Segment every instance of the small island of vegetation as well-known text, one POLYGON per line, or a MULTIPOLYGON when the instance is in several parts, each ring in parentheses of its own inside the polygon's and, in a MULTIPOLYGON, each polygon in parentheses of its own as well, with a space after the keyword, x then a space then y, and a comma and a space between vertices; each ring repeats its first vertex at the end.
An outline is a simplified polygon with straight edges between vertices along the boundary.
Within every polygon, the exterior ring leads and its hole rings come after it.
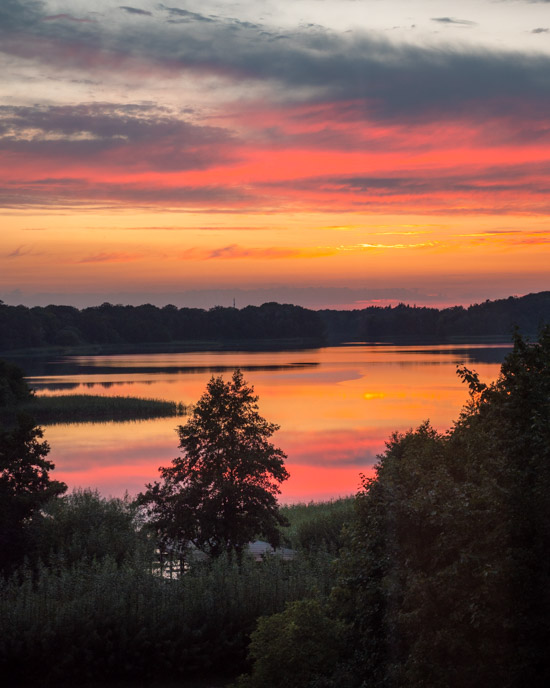
POLYGON ((34 417, 39 424, 49 425, 54 424, 141 420, 164 417, 181 416, 186 415, 187 407, 181 403, 158 399, 124 396, 107 396, 80 394, 69 394, 56 396, 37 396, 17 407, 17 411, 28 413, 34 417))
POLYGON ((185 404, 164 400, 125 396, 108 396, 81 394, 67 394, 54 396, 36 395, 26 384, 23 371, 16 365, 0 360, 0 420, 8 424, 14 422, 18 414, 27 414, 33 417, 37 423, 45 425, 75 423, 142 420, 162 417, 183 416, 188 412, 185 404))

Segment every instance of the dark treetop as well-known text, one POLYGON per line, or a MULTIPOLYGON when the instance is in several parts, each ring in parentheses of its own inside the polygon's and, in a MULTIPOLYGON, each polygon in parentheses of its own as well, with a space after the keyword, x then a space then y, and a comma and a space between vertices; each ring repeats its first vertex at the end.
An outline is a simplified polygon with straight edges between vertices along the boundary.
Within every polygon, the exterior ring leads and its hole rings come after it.
POLYGON ((247 385, 240 370, 236 370, 228 383, 220 376, 211 378, 204 394, 197 403, 187 424, 178 428, 181 455, 173 460, 170 467, 160 468, 163 482, 147 485, 147 491, 138 498, 140 503, 147 508, 150 521, 163 543, 175 542, 185 547, 190 544, 213 557, 234 551, 239 556, 250 541, 261 535, 275 547, 279 542, 278 526, 286 522, 279 512, 276 496, 280 493, 279 484, 290 476, 284 466, 285 454, 268 440, 279 427, 265 420, 258 412, 257 398, 252 387, 247 385))

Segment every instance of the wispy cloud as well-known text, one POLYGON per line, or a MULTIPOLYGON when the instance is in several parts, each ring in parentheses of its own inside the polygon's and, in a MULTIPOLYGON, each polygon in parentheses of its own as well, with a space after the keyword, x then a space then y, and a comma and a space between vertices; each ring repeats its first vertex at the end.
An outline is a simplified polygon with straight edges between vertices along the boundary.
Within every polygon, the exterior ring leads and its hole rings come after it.
MULTIPOLYGON (((117 231, 141 231, 148 232, 152 231, 165 232, 188 232, 192 231, 209 232, 251 232, 274 231, 273 226, 223 225, 191 225, 187 225, 165 226, 166 225, 149 226, 116 227, 117 231)), ((281 231, 285 228, 277 227, 277 231, 281 231)))
POLYGON ((18 258, 26 256, 33 254, 32 248, 27 248, 23 245, 21 245, 9 253, 5 254, 5 257, 11 259, 18 258))
POLYGON ((103 252, 88 256, 76 261, 77 264, 104 263, 124 263, 136 261, 145 258, 144 254, 112 252, 103 252))
POLYGON ((194 12, 180 8, 174 7, 170 7, 160 4, 159 8, 167 12, 172 17, 176 17, 181 22, 200 22, 213 23, 215 18, 210 17, 194 12))
POLYGON ((459 19, 448 17, 440 17, 436 18, 431 18, 431 21, 439 23, 448 25, 469 26, 469 27, 478 25, 477 22, 466 20, 459 19))
POLYGON ((152 12, 130 6, 119 6, 119 10, 120 9, 130 14, 136 15, 149 16, 153 16, 152 12))
POLYGON ((69 14, 64 13, 60 14, 44 16, 42 20, 47 22, 52 21, 67 21, 77 23, 97 23, 97 20, 90 18, 86 18, 76 17, 69 14))
MULTIPOLYGON (((101 86, 130 77, 156 87, 160 74, 165 81, 156 93, 174 89, 190 98, 182 109, 146 102, 133 102, 128 91, 119 102, 74 102, 70 105, 0 106, 0 200, 10 207, 99 207, 171 208, 191 212, 296 212, 320 210, 334 212, 464 212, 547 212, 550 171, 540 161, 550 157, 550 127, 545 113, 550 109, 550 55, 444 43, 436 47, 394 42, 368 31, 337 32, 303 24, 282 33, 277 27, 183 8, 174 3, 103 7, 99 24, 68 15, 48 14, 43 2, 10 0, 0 4, 0 50, 40 64, 39 73, 57 79, 94 80, 101 86), (516 165, 516 157, 529 146, 537 149, 538 160, 527 156, 516 165), (205 108, 194 105, 194 92, 212 99, 205 108), (139 15, 152 17, 151 21, 139 21, 139 15)), ((431 18, 441 25, 473 26, 470 20, 444 16, 431 18)))
MULTIPOLYGON (((275 102, 308 102, 347 101, 360 95, 369 116, 381 119, 440 121, 444 117, 468 116, 474 103, 477 117, 522 107, 547 107, 550 102, 550 87, 546 78, 550 67, 550 57, 544 54, 518 53, 513 51, 451 46, 428 47, 409 44, 397 44, 372 33, 357 31, 347 34, 304 26, 287 32, 284 41, 274 40, 280 33, 279 29, 163 5, 162 10, 174 19, 178 17, 185 22, 172 27, 164 22, 148 22, 142 26, 117 22, 99 26, 75 23, 71 33, 59 22, 45 22, 42 4, 11 2, 0 8, 0 31, 3 51, 61 69, 76 69, 84 73, 100 73, 104 78, 134 69, 142 75, 146 63, 153 80, 157 69, 178 79, 191 74, 202 80, 206 74, 221 79, 223 83, 262 88, 264 98, 270 85, 269 97, 275 102)), ((436 16, 433 20, 443 25, 473 26, 475 21, 436 16)))
POLYGON ((471 245, 494 244, 504 247, 514 247, 540 245, 546 245, 550 244, 550 229, 532 230, 531 229, 521 230, 509 229, 511 230, 498 230, 457 235, 460 239, 465 238, 471 245))
POLYGON ((317 258, 329 256, 337 253, 337 249, 329 247, 303 248, 285 247, 245 247, 235 244, 230 244, 214 249, 207 249, 196 247, 185 250, 180 254, 180 258, 184 260, 241 260, 245 259, 256 260, 274 260, 298 258, 317 258))
POLYGON ((441 242, 435 241, 427 241, 429 242, 411 243, 398 243, 394 244, 382 243, 361 243, 347 246, 343 245, 338 247, 339 251, 354 251, 380 249, 388 249, 390 250, 395 249, 399 250, 406 249, 418 249, 433 248, 439 246, 441 242))

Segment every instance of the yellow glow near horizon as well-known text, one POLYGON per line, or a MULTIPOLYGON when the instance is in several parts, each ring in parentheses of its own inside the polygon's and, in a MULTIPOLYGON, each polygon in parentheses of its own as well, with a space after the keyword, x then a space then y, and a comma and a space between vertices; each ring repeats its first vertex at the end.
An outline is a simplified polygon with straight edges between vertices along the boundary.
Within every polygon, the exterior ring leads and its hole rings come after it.
POLYGON ((4 217, 0 263, 0 289, 61 290, 85 291, 98 287, 113 290, 133 290, 145 285, 154 291, 182 286, 253 286, 281 281, 297 284, 319 283, 340 284, 359 281, 367 276, 371 279, 403 280, 422 275, 437 279, 450 274, 462 275, 480 283, 492 276, 540 275, 540 288, 544 289, 550 263, 550 232, 542 218, 519 216, 430 217, 428 222, 421 216, 404 218, 400 216, 356 216, 346 225, 328 225, 326 214, 312 214, 265 216, 236 215, 217 217, 207 214, 190 215, 179 213, 54 213, 42 215, 20 212, 4 217))

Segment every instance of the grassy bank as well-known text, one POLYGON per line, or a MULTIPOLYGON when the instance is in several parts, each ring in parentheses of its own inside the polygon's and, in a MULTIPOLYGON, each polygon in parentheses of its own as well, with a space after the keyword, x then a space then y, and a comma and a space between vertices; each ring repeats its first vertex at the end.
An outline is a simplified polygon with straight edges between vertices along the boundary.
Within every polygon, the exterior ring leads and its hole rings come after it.
POLYGON ((123 396, 75 395, 57 396, 38 396, 9 410, 4 410, 0 417, 7 420, 20 412, 28 413, 33 416, 38 424, 51 425, 50 424, 138 420, 176 416, 184 416, 187 412, 187 407, 183 404, 165 400, 123 396))

